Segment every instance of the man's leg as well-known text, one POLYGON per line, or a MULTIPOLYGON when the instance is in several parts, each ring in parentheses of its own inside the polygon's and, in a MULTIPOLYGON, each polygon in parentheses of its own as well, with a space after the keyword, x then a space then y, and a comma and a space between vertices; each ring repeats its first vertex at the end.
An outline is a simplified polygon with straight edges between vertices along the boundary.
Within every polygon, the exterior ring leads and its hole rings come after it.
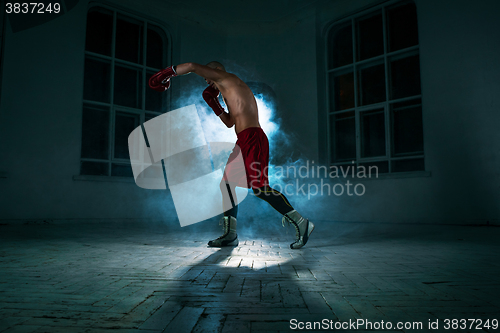
POLYGON ((253 189, 254 194, 259 198, 267 202, 275 209, 280 213, 284 215, 293 210, 294 209, 287 199, 283 194, 276 190, 268 186, 262 187, 253 189))
POLYGON ((220 184, 221 191, 223 200, 223 208, 226 209, 229 207, 232 207, 230 209, 224 212, 224 217, 222 218, 223 228, 223 235, 214 240, 209 241, 208 245, 212 247, 237 246, 239 242, 238 242, 236 230, 236 218, 238 209, 237 204, 237 200, 235 190, 235 186, 231 185, 223 179, 220 184))
POLYGON ((236 220, 237 216, 238 210, 236 194, 235 190, 235 186, 231 185, 226 181, 222 180, 220 184, 222 196, 223 198, 223 207, 228 207, 229 205, 233 207, 232 208, 224 212, 224 216, 231 216, 235 218, 236 220))
POLYGON ((293 249, 298 249, 304 246, 307 242, 311 233, 314 229, 314 224, 300 215, 292 206, 284 195, 278 191, 268 186, 253 189, 255 195, 259 198, 269 203, 276 210, 283 215, 282 223, 288 222, 294 226, 296 230, 296 241, 289 246, 293 249))

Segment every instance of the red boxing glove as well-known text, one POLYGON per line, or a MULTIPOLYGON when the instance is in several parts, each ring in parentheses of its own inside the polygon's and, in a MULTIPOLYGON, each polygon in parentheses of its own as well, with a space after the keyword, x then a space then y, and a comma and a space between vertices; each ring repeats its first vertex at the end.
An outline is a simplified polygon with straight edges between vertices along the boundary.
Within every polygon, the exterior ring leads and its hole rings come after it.
POLYGON ((220 104, 218 98, 219 94, 219 90, 211 86, 209 86, 204 90, 202 95, 207 104, 211 107, 215 114, 219 116, 226 111, 224 109, 220 104))
POLYGON ((163 92, 169 88, 170 86, 170 78, 177 76, 177 74, 175 71, 174 66, 170 66, 170 67, 164 69, 151 76, 149 80, 149 87, 154 90, 156 91, 163 92))

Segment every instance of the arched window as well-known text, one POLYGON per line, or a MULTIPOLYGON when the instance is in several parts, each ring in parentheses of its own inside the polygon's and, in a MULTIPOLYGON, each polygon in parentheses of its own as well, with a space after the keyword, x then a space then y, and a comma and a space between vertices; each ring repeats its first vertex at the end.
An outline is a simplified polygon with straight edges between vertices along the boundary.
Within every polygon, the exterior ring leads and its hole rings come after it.
POLYGON ((168 109, 169 92, 160 93, 147 88, 147 81, 152 74, 165 67, 169 57, 169 41, 163 29, 147 20, 119 12, 110 8, 92 7, 88 11, 86 33, 82 128, 81 175, 94 175, 132 177, 128 149, 128 135, 138 126, 164 112, 168 109))
POLYGON ((327 58, 328 112, 329 158, 331 165, 352 165, 353 160, 357 165, 378 166, 378 173, 407 172, 424 170, 424 162, 419 50, 416 7, 414 2, 388 3, 337 22, 329 29, 326 42, 327 58))

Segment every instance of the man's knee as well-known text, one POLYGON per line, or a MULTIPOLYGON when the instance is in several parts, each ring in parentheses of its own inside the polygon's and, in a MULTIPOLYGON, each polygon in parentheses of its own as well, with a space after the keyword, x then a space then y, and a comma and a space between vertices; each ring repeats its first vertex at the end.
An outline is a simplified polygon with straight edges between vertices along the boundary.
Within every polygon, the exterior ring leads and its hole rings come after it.
POLYGON ((253 187, 253 191, 256 197, 266 197, 271 195, 275 193, 274 192, 271 188, 267 186, 262 186, 264 187, 254 188, 253 187))

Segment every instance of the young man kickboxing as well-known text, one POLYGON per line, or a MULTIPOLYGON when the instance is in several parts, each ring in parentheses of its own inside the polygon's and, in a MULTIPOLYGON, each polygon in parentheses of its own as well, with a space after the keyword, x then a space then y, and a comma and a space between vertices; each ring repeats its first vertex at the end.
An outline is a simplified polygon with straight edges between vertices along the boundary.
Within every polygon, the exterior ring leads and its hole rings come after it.
MULTIPOLYGON (((282 223, 288 222, 296 228, 296 240, 289 247, 293 249, 299 249, 306 244, 314 228, 314 224, 300 215, 291 205, 283 194, 271 188, 268 181, 269 143, 266 135, 261 128, 259 123, 257 103, 251 89, 239 78, 235 75, 227 72, 221 63, 214 61, 204 65, 193 63, 185 63, 167 68, 153 75, 149 80, 149 87, 161 93, 170 87, 170 79, 175 76, 194 73, 204 78, 209 86, 203 91, 203 98, 225 125, 229 128, 234 126, 237 137, 236 145, 228 159, 223 178, 220 184, 222 193, 226 193, 230 195, 223 195, 223 200, 230 199, 232 208, 224 213, 223 222, 224 234, 214 240, 209 241, 208 245, 213 247, 238 246, 238 240, 236 230, 238 205, 236 201, 235 186, 251 188, 256 196, 265 201, 283 215, 282 223), (242 170, 238 163, 230 163, 241 153, 244 163, 244 170, 242 170), (218 99, 220 92, 228 109, 227 113, 221 105, 218 99)), ((228 207, 225 203, 223 207, 228 207)))

